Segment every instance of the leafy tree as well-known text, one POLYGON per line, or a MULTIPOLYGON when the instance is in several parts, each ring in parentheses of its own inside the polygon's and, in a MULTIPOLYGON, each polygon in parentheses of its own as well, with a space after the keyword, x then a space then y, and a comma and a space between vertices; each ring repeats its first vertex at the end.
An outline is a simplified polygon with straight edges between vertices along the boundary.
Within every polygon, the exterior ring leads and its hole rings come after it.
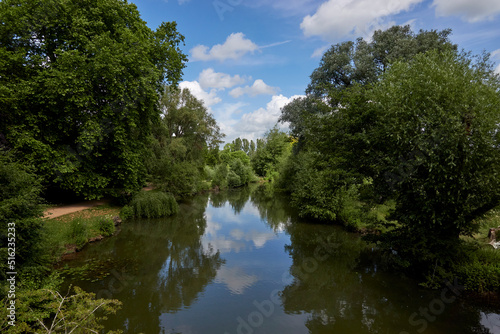
POLYGON ((212 115, 208 112, 207 108, 186 89, 180 90, 170 87, 166 87, 161 99, 162 117, 160 122, 153 127, 154 139, 151 146, 151 154, 147 163, 150 174, 155 184, 166 192, 170 192, 178 196, 190 195, 198 191, 203 174, 203 168, 208 150, 216 150, 224 135, 220 133, 220 129, 212 115))
POLYGON ((500 203, 500 113, 500 81, 498 75, 494 75, 490 64, 484 58, 474 62, 470 56, 450 51, 442 53, 435 51, 418 55, 410 62, 397 62, 384 74, 368 97, 376 119, 368 135, 375 143, 369 146, 377 159, 374 177, 376 188, 391 192, 398 202, 393 216, 404 226, 394 232, 391 244, 411 259, 425 264, 443 262, 447 259, 453 259, 460 235, 472 233, 476 227, 472 221, 500 203))
POLYGON ((242 149, 245 153, 249 154, 250 148, 250 144, 248 140, 248 139, 243 138, 245 139, 242 140, 242 149))
POLYGON ((2 20, 0 32, 0 100, 2 105, 0 131, 3 145, 15 149, 19 158, 35 166, 47 185, 59 189, 63 189, 88 198, 98 198, 107 193, 130 192, 142 187, 145 175, 142 160, 145 145, 151 129, 151 122, 158 118, 157 100, 165 82, 175 85, 180 79, 187 59, 179 47, 185 38, 177 32, 175 22, 163 23, 153 32, 141 18, 135 5, 120 0, 98 1, 42 0, 36 2, 28 0, 6 0, 0 2, 0 16, 2 20))
POLYGON ((410 60, 416 55, 431 50, 443 51, 449 48, 456 49, 456 45, 451 44, 448 37, 451 33, 449 29, 438 32, 434 30, 428 31, 421 30, 418 34, 412 33, 410 25, 404 26, 394 26, 384 31, 378 30, 374 32, 373 40, 369 43, 359 37, 355 42, 351 41, 343 42, 332 46, 322 57, 319 67, 310 75, 311 81, 306 90, 306 94, 312 94, 318 97, 324 97, 329 96, 332 90, 341 90, 354 84, 367 84, 377 81, 380 74, 387 70, 391 63, 397 60, 410 60))
POLYGON ((286 133, 281 131, 276 127, 267 132, 264 139, 257 139, 257 148, 255 153, 252 157, 252 165, 257 175, 262 176, 269 175, 277 171, 279 165, 287 156, 290 152, 291 148, 290 138, 286 133))
POLYGON ((253 140, 251 140, 250 143, 249 150, 249 154, 253 154, 254 153, 256 148, 255 144, 253 140))
POLYGON ((1 242, 0 251, 2 261, 0 275, 1 281, 5 284, 6 273, 14 270, 8 270, 8 257, 9 239, 15 238, 15 269, 20 273, 29 272, 39 274, 46 271, 47 260, 42 249, 42 219, 43 209, 40 196, 42 189, 39 179, 33 173, 33 169, 12 159, 12 155, 0 150, 0 238, 1 242))

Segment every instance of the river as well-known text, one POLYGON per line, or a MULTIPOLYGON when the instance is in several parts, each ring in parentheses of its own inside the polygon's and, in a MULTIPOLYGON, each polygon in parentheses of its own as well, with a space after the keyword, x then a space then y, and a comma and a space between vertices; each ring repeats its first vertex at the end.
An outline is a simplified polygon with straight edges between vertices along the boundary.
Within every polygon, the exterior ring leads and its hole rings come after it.
POLYGON ((386 270, 380 255, 357 236, 336 226, 315 224, 299 218, 289 206, 287 198, 273 195, 264 187, 255 186, 213 194, 200 195, 180 204, 180 212, 173 217, 152 220, 140 219, 124 222, 118 235, 87 247, 68 263, 74 276, 67 276, 67 281, 101 297, 119 299, 123 304, 123 308, 105 322, 106 330, 120 329, 125 333, 243 334, 276 333, 397 333, 489 333, 500 334, 500 307, 471 304, 465 298, 458 282, 449 282, 448 287, 438 291, 430 291, 419 287, 417 282, 386 270))

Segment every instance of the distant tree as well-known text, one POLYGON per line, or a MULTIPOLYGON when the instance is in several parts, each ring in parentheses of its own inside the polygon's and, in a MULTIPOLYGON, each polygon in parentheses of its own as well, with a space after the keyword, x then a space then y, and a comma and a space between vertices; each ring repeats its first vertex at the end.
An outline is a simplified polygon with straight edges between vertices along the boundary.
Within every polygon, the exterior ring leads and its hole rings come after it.
POLYGON ((238 151, 242 150, 243 146, 241 138, 237 137, 239 138, 236 138, 233 142, 233 151, 238 151))
POLYGON ((256 146, 254 141, 252 140, 251 139, 250 144, 249 150, 250 154, 253 154, 255 152, 256 146))
POLYGON ((90 199, 101 197, 105 194, 135 191, 143 185, 145 174, 142 160, 146 143, 151 131, 151 123, 158 119, 157 101, 165 83, 174 85, 179 82, 187 57, 179 49, 185 38, 176 31, 176 22, 162 23, 155 31, 151 30, 141 18, 134 4, 118 0, 100 1, 6 0, 0 2, 0 16, 2 20, 0 27, 0 102, 2 106, 0 113, 0 144, 14 150, 20 159, 36 167, 36 171, 50 187, 67 190, 90 199))
POLYGON ((181 90, 167 86, 159 103, 162 110, 162 119, 153 129, 154 138, 151 148, 151 155, 147 163, 149 171, 155 184, 163 190, 181 196, 192 194, 198 191, 202 177, 205 158, 210 150, 216 150, 223 136, 217 123, 202 102, 192 95, 188 89, 181 90))
POLYGON ((248 140, 249 139, 243 139, 242 142, 242 149, 245 153, 249 154, 250 148, 250 144, 248 140))
POLYGON ((290 138, 286 133, 281 131, 276 127, 275 127, 266 133, 264 139, 257 139, 257 148, 251 160, 254 170, 258 176, 265 176, 276 171, 279 163, 283 160, 290 151, 290 138))

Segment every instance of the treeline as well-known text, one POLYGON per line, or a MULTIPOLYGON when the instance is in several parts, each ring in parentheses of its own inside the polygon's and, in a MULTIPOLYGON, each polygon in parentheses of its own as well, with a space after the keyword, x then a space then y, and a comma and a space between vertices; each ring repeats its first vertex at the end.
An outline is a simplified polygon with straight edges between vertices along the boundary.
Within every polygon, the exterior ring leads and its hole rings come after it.
POLYGON ((449 39, 450 30, 412 32, 409 26, 395 26, 385 31, 376 31, 371 42, 360 39, 334 45, 323 55, 319 67, 314 70, 304 98, 294 100, 282 109, 281 121, 289 124, 291 137, 297 140, 291 155, 279 164, 276 187, 289 193, 293 203, 303 215, 326 221, 336 221, 356 230, 371 231, 369 239, 385 250, 394 263, 420 277, 430 286, 440 285, 443 280, 458 276, 472 290, 500 290, 500 265, 498 253, 464 242, 462 237, 471 235, 480 228, 477 219, 500 203, 500 80, 487 56, 474 56, 459 50, 449 39))
POLYGON ((187 57, 181 50, 185 38, 177 30, 176 22, 164 22, 155 30, 149 28, 141 18, 135 5, 119 0, 100 1, 6 0, 0 2, 0 59, 0 213, 1 295, 5 306, 10 303, 6 272, 16 272, 15 313, 3 307, 0 331, 14 333, 53 331, 93 332, 102 329, 100 322, 104 314, 115 312, 119 302, 99 300, 78 289, 71 291, 71 297, 58 294, 62 279, 49 274, 52 270, 48 230, 42 216, 45 202, 52 201, 101 198, 105 196, 127 202, 141 214, 176 213, 176 203, 172 196, 181 197, 196 192, 204 178, 204 159, 211 148, 218 145, 222 136, 216 123, 204 106, 187 92, 175 88, 182 77, 187 57), (171 194, 156 192, 156 198, 168 205, 168 210, 156 211, 142 205, 145 195, 135 196, 149 181, 171 194), (6 262, 13 244, 15 238, 15 256, 11 262, 6 262), (8 325, 8 315, 15 314, 15 326, 8 325), (7 233, 10 226, 15 226, 15 237, 7 233))

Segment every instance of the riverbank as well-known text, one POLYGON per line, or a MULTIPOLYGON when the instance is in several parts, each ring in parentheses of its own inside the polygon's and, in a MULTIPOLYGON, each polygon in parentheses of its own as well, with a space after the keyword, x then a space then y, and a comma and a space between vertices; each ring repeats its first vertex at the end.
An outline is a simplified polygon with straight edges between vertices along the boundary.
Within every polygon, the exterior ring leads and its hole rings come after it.
POLYGON ((110 205, 108 201, 91 201, 88 203, 84 202, 74 205, 68 205, 50 209, 52 215, 48 215, 46 210, 46 217, 44 225, 45 243, 52 261, 57 262, 71 254, 79 251, 89 243, 95 242, 111 236, 117 231, 117 226, 122 223, 119 217, 120 207, 110 205))

